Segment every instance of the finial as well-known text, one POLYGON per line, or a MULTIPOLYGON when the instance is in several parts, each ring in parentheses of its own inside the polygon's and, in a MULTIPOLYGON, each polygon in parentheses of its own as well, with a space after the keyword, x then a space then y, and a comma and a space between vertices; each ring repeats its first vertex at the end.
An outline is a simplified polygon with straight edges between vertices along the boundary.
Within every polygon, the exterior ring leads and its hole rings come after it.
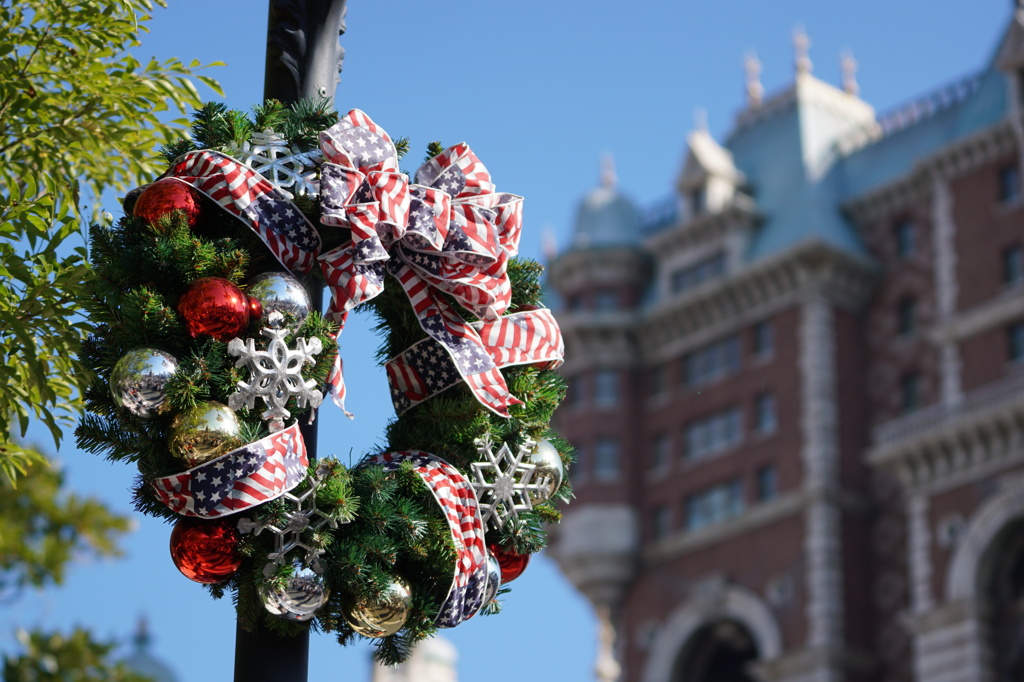
POLYGON ((601 185, 605 187, 614 187, 617 183, 617 177, 615 171, 614 157, 609 153, 607 153, 602 157, 601 166, 601 185))
POLYGON ((151 640, 148 625, 148 620, 145 615, 141 615, 139 618, 135 635, 134 634, 133 640, 138 650, 142 650, 148 647, 151 640))
POLYGON ((702 107, 698 107, 694 109, 693 119, 694 121, 694 129, 703 132, 708 132, 708 114, 706 109, 702 107))
POLYGON ((764 88, 760 81, 760 76, 762 69, 762 65, 755 52, 749 51, 744 60, 744 67, 746 78, 746 92, 748 105, 752 108, 756 108, 760 106, 763 100, 764 92, 764 88))
POLYGON ((858 96, 859 92, 859 85, 856 79, 858 64, 852 52, 848 50, 841 55, 840 61, 842 85, 842 89, 847 93, 853 96, 858 96))
POLYGON ((811 42, 805 30, 802 26, 797 26, 794 30, 792 39, 794 51, 794 61, 797 74, 810 74, 812 70, 813 65, 809 57, 809 50, 811 42))

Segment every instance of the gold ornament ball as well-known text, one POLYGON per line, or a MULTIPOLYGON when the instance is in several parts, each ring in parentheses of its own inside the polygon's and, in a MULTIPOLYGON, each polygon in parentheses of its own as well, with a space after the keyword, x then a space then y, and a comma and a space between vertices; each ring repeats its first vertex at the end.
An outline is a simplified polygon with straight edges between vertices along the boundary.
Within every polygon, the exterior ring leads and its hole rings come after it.
POLYGON ((195 407, 176 416, 171 426, 168 446, 172 454, 186 463, 190 468, 220 456, 242 445, 240 434, 240 424, 234 412, 225 405, 214 401, 201 402, 195 407))
POLYGON ((348 624, 359 634, 368 638, 379 638, 393 635, 403 627, 408 617, 411 605, 411 592, 409 587, 403 580, 395 579, 384 591, 378 600, 356 600, 343 602, 343 614, 348 624))
POLYGON ((538 443, 536 450, 529 455, 528 462, 536 467, 530 479, 531 484, 541 484, 541 489, 528 488, 528 493, 531 503, 535 505, 548 501, 556 494, 564 479, 564 469, 561 458, 557 450, 551 442, 542 438, 538 443))

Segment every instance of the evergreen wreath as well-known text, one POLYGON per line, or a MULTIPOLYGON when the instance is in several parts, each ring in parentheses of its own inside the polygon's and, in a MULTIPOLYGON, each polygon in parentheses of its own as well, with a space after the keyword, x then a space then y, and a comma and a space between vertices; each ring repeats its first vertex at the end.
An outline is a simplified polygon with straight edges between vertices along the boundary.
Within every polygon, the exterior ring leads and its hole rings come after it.
MULTIPOLYGON (((191 137, 162 151, 171 167, 165 177, 126 196, 125 215, 113 226, 94 225, 90 231, 93 280, 86 310, 96 328, 81 352, 95 375, 85 395, 88 412, 75 432, 80 448, 138 465, 134 504, 142 512, 176 522, 171 552, 181 572, 205 585, 216 599, 232 591, 243 627, 262 625, 287 636, 310 625, 336 634, 342 646, 361 636, 377 640, 375 656, 386 665, 403 661, 418 640, 480 612, 496 613, 497 572, 507 583, 546 542, 544 525, 560 521, 557 504, 569 501, 572 490, 564 474, 573 457, 569 445, 549 429, 550 417, 565 394, 564 382, 554 371, 562 352, 556 324, 541 307, 540 264, 504 254, 491 268, 509 290, 500 318, 488 320, 444 281, 431 294, 450 327, 429 332, 402 270, 392 259, 377 295, 367 300, 383 340, 376 358, 387 365, 399 413, 386 428, 387 453, 371 453, 351 469, 330 458, 308 463, 296 421, 329 390, 344 395, 336 341, 348 309, 361 301, 338 302, 351 282, 339 282, 330 254, 371 252, 374 244, 393 251, 397 220, 383 215, 389 202, 432 221, 464 196, 445 194, 444 177, 429 188, 411 186, 390 159, 374 166, 337 146, 342 137, 392 141, 360 111, 340 118, 326 99, 286 106, 272 99, 246 114, 212 102, 194 113, 191 137), (467 378, 416 397, 392 373, 437 371, 458 369, 459 354, 437 350, 459 324, 496 336, 489 324, 539 319, 548 324, 549 350, 538 354, 532 340, 507 353, 495 382, 507 385, 506 408, 487 405, 467 378), (301 307, 285 262, 312 281, 333 286, 335 300, 328 316, 301 307), (242 477, 232 488, 219 489, 217 506, 206 499, 206 477, 235 466, 242 477), (251 187, 243 199, 223 196, 232 182, 251 187), (292 231, 275 232, 278 218, 297 220, 292 231), (252 480, 263 481, 259 494, 247 489, 252 480), (328 175, 345 176, 328 191, 328 175), (196 167, 218 166, 205 178, 196 167), (359 240, 360 225, 375 232, 359 240), (269 278, 277 289, 255 284, 269 278)), ((450 148, 429 144, 424 169, 458 168, 470 190, 488 189, 489 175, 465 144, 450 148)), ((462 209, 463 221, 503 221, 518 236, 518 223, 501 212, 519 197, 485 193, 462 209)), ((395 163, 410 147, 402 138, 393 144, 395 163)), ((470 253, 454 269, 479 266, 480 258, 470 253)), ((446 248, 466 235, 454 228, 444 241, 446 248)), ((421 257, 416 240, 410 240, 412 269, 421 257)))

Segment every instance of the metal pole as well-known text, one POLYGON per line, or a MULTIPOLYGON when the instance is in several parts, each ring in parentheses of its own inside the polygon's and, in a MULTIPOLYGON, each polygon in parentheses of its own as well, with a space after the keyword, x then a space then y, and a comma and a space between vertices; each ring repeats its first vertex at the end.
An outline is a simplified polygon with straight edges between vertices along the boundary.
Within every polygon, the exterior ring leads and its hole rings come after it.
MULTIPOLYGON (((264 99, 278 99, 286 104, 313 97, 333 97, 338 84, 344 52, 337 37, 345 31, 346 0, 269 0, 267 47, 265 67, 264 99)), ((309 629, 291 638, 282 638, 261 627, 251 633, 236 625, 234 682, 306 682, 308 674, 309 629)), ((315 460, 317 451, 317 423, 306 425, 304 419, 301 427, 310 461, 315 460)), ((323 292, 320 282, 311 276, 305 283, 315 310, 322 310, 323 292)))

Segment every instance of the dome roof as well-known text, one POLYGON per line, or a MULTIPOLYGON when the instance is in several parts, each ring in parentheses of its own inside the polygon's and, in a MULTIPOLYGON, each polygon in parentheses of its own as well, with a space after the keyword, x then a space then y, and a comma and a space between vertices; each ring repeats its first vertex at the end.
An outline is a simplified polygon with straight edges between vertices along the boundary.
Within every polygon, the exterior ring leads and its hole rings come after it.
POLYGON ((171 668, 155 657, 148 651, 151 641, 146 620, 142 618, 139 623, 134 639, 135 648, 134 652, 123 660, 124 665, 133 672, 151 677, 156 682, 177 682, 178 678, 171 668))
POLYGON ((615 183, 614 172, 606 165, 601 185, 586 195, 579 205, 571 248, 589 248, 611 246, 629 246, 638 244, 640 240, 640 214, 635 204, 617 190, 615 183))

